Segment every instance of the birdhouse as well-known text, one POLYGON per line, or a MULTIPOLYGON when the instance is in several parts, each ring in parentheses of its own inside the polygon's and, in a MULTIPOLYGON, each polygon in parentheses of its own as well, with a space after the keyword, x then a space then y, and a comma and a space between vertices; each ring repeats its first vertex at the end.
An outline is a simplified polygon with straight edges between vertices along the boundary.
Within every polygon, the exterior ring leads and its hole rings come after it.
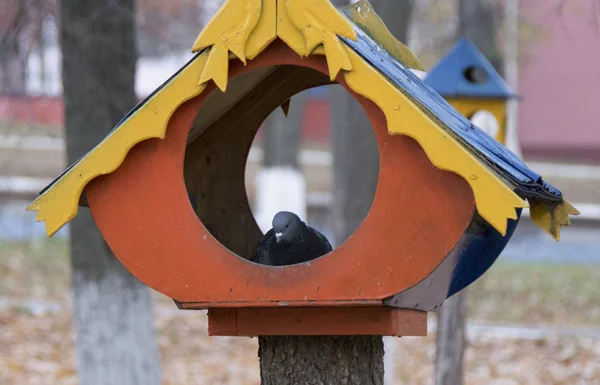
POLYGON ((425 335, 427 311, 436 310, 446 298, 472 283, 490 267, 511 237, 523 208, 529 207, 540 226, 558 239, 561 225, 569 224, 569 214, 577 213, 558 191, 502 146, 472 124, 410 70, 422 68, 414 54, 392 36, 366 0, 337 10, 326 0, 227 0, 201 33, 193 46, 194 56, 182 68, 128 114, 103 141, 50 184, 30 206, 51 236, 75 216, 80 206, 88 206, 106 242, 125 267, 146 285, 174 299, 180 309, 209 309, 209 332, 213 335, 425 335), (296 94, 308 88, 339 83, 360 103, 370 119, 378 141, 380 170, 374 202, 364 222, 346 242, 328 254, 306 263, 276 267, 248 261, 262 235, 251 213, 244 185, 244 168, 253 137, 264 119, 296 94))
POLYGON ((427 75, 424 81, 442 96, 457 110, 464 116, 471 119, 478 113, 484 114, 495 118, 496 128, 486 132, 501 143, 506 143, 507 107, 508 100, 516 97, 492 65, 470 40, 462 38, 454 47, 427 75))

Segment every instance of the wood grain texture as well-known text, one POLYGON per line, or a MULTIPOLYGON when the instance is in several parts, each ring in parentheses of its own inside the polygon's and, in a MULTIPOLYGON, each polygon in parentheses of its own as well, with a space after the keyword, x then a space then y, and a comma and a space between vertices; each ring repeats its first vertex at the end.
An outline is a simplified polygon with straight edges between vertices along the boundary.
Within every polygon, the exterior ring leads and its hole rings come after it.
POLYGON ((261 385, 331 385, 335 384, 354 385, 383 385, 383 359, 384 347, 381 337, 367 336, 264 336, 259 338, 259 350, 261 377, 261 385))
POLYGON ((400 309, 382 306, 355 307, 289 308, 284 307, 276 308, 210 308, 208 313, 209 325, 209 336, 236 336, 315 335, 374 335, 397 336, 427 336, 427 312, 409 309, 400 309))

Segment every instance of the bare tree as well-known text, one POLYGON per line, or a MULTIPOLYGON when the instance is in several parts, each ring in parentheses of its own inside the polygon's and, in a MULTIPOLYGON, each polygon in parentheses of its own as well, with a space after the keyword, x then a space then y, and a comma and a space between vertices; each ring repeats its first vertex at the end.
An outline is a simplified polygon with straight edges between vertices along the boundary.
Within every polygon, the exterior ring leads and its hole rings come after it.
MULTIPOLYGON (((160 383, 160 363, 153 321, 152 306, 149 290, 126 270, 113 255, 97 229, 88 210, 82 208, 80 213, 70 224, 71 257, 73 274, 74 306, 76 333, 76 356, 81 385, 129 384, 151 385, 160 383)), ((74 162, 97 144, 110 130, 136 103, 134 88, 136 57, 134 13, 134 0, 61 0, 61 15, 62 71, 66 117, 67 154, 69 162, 74 162)))
MULTIPOLYGON (((465 330, 468 304, 467 290, 465 289, 448 299, 440 308, 438 318, 435 381, 436 385, 462 385, 464 381, 464 365, 463 361, 466 344, 466 334, 465 330)), ((502 58, 497 42, 497 30, 500 24, 501 8, 496 0, 459 0, 459 25, 456 38, 466 37, 473 41, 493 65, 499 70, 502 66, 502 58)))
POLYGON ((502 65, 502 55, 497 43, 497 33, 502 22, 502 14, 501 2, 497 0, 459 0, 458 4, 459 8, 459 24, 457 33, 458 37, 467 37, 479 48, 484 55, 501 74, 503 70, 502 65))
POLYGON ((22 94, 26 92, 27 64, 29 56, 38 43, 43 42, 42 30, 43 20, 54 15, 54 1, 30 0, 11 0, 3 3, 0 18, 0 54, 0 91, 11 94, 22 94))

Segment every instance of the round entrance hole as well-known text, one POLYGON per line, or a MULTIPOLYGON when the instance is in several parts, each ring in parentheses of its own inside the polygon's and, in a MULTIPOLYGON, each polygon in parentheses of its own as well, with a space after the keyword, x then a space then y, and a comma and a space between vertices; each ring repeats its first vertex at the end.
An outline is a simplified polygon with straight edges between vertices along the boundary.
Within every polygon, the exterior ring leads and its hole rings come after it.
POLYGON ((473 123, 487 134, 493 138, 497 138, 499 131, 499 125, 498 121, 492 112, 483 109, 477 111, 469 118, 473 123))
POLYGON ((487 73, 484 68, 476 66, 467 66, 463 71, 463 75, 468 82, 475 84, 483 84, 487 82, 487 73))
MULTIPOLYGON (((259 241, 271 227, 273 216, 280 211, 293 211, 306 223, 326 236, 334 248, 342 244, 360 225, 370 210, 375 194, 379 157, 376 138, 369 120, 361 105, 341 86, 330 82, 327 76, 313 69, 289 65, 281 65, 252 71, 231 79, 226 92, 214 91, 199 111, 191 129, 186 151, 184 173, 187 190, 196 214, 213 237, 236 255, 250 260, 259 241), (369 155, 361 152, 364 169, 361 175, 356 154, 341 157, 340 161, 348 163, 352 177, 334 176, 332 123, 344 125, 344 121, 361 126, 359 132, 340 140, 358 140, 362 149, 370 151, 369 155), (341 208, 334 206, 334 181, 341 183, 340 190, 359 184, 366 190, 357 201, 351 201, 351 212, 333 217, 341 208), (338 101, 344 97, 344 112, 331 105, 333 92, 338 101), (281 105, 291 97, 287 118, 281 105), (366 160, 369 156, 375 159, 370 163, 366 160)), ((353 194, 347 194, 347 199, 354 199, 353 194)))

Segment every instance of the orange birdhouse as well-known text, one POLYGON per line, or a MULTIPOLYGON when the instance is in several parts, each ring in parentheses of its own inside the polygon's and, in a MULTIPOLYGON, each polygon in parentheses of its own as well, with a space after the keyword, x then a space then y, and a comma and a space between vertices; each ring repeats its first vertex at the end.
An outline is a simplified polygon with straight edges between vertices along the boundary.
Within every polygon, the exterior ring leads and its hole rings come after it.
POLYGON ((576 212, 556 190, 502 146, 464 118, 410 70, 422 68, 414 55, 392 36, 365 0, 338 10, 326 0, 227 0, 198 38, 193 49, 196 55, 164 84, 126 116, 100 144, 48 186, 28 208, 37 211, 50 236, 76 215, 79 205, 87 204, 109 247, 128 270, 148 286, 174 299, 181 309, 209 309, 209 330, 212 335, 327 335, 336 334, 426 335, 426 312, 436 310, 446 298, 472 283, 491 266, 512 235, 522 209, 530 206, 544 219, 538 223, 558 239, 561 224, 568 224, 568 215, 576 212), (261 123, 271 112, 305 89, 335 83, 345 87, 367 112, 379 145, 380 173, 373 205, 361 227, 342 245, 326 255, 306 263, 275 267, 248 261, 262 234, 251 213, 244 185, 244 170, 251 143, 261 123))

